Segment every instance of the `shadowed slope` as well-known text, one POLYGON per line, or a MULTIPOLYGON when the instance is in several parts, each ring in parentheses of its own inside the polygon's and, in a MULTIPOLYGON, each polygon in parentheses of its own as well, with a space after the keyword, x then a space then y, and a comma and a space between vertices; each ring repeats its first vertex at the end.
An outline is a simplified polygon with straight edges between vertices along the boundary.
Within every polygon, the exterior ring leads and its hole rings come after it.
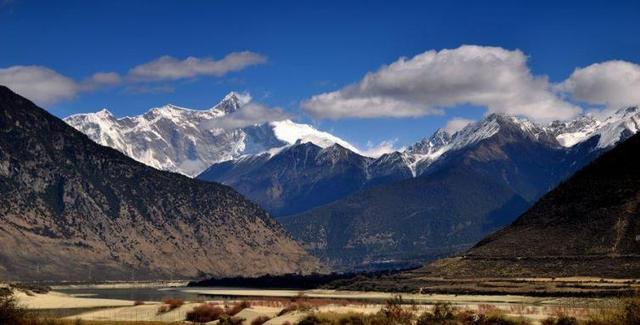
POLYGON ((5 87, 0 86, 0 247, 0 276, 9 279, 85 280, 175 277, 192 277, 205 274, 220 275, 245 275, 271 273, 309 272, 318 268, 317 261, 306 254, 269 215, 229 187, 195 180, 177 174, 159 171, 136 162, 115 150, 95 144, 84 135, 5 87))
POLYGON ((580 275, 622 277, 637 277, 640 271, 640 135, 636 135, 603 155, 539 200, 534 206, 509 226, 484 239, 462 257, 438 261, 424 269, 429 273, 452 276, 557 276, 580 275))

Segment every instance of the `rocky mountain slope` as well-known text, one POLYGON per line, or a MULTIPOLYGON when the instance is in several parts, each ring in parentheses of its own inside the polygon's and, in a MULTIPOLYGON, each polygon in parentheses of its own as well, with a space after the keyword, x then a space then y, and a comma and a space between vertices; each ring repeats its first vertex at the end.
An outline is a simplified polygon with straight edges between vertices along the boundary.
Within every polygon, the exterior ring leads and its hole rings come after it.
POLYGON ((640 272, 640 168, 640 135, 636 135, 597 159, 543 197, 530 209, 509 226, 485 238, 460 257, 441 260, 421 270, 423 274, 434 274, 458 277, 483 277, 504 276, 517 277, 540 276, 579 276, 636 277, 640 272))
POLYGON ((255 156, 244 157, 237 160, 220 163, 213 166, 198 176, 198 179, 221 182, 234 188, 256 202, 269 211, 278 216, 287 215, 302 212, 313 206, 318 206, 336 200, 364 187, 368 180, 368 176, 365 171, 372 158, 362 156, 337 144, 324 148, 318 146, 310 142, 304 143, 300 142, 284 149, 272 157, 267 153, 255 156))
POLYGON ((190 176, 196 176, 212 164, 238 158, 244 155, 257 154, 301 141, 312 142, 321 147, 325 147, 338 143, 345 147, 355 150, 349 143, 328 133, 320 131, 306 124, 300 124, 287 120, 254 125, 242 128, 228 129, 212 126, 215 121, 235 113, 251 101, 250 96, 231 92, 218 104, 208 110, 196 110, 170 105, 154 108, 141 115, 130 117, 116 118, 112 113, 105 109, 95 113, 77 114, 64 118, 67 123, 88 136, 97 143, 114 148, 134 159, 158 169, 177 172, 190 176))
MULTIPOLYGON (((567 153, 586 147, 582 143, 598 135, 600 139, 597 144, 583 150, 598 152, 611 147, 619 140, 637 132, 640 112, 636 106, 620 110, 600 120, 590 115, 581 116, 570 122, 555 122, 549 125, 541 126, 525 119, 506 116, 491 116, 452 135, 440 130, 402 151, 386 154, 376 159, 361 156, 354 152, 341 154, 331 159, 316 157, 323 149, 318 147, 310 151, 307 146, 292 145, 286 150, 245 156, 213 165, 199 175, 200 179, 221 182, 231 186, 279 217, 303 212, 375 185, 382 185, 421 176, 436 170, 430 166, 440 160, 446 161, 450 153, 467 148, 498 133, 502 124, 509 124, 529 135, 522 142, 534 146, 540 144, 552 150, 559 150, 567 153), (333 186, 333 191, 318 191, 314 183, 325 189, 333 186), (304 157, 301 161, 291 157, 304 157), (351 168, 340 168, 347 165, 351 168), (343 180, 349 180, 348 185, 343 180)), ((531 189, 526 196, 529 201, 549 189, 549 184, 543 184, 542 188, 531 189)), ((577 157, 576 164, 586 163, 595 156, 585 153, 587 160, 577 157)), ((518 177, 541 177, 545 179, 547 175, 526 175, 521 173, 518 177)), ((520 182, 516 178, 509 181, 520 182)))
POLYGON ((116 150, 96 144, 86 136, 5 87, 0 86, 0 248, 0 277, 12 280, 90 280, 195 277, 203 275, 254 275, 268 273, 311 272, 320 269, 317 260, 311 257, 264 211, 227 186, 199 181, 177 174, 159 171, 130 159, 116 150))
POLYGON ((301 214, 281 219, 286 228, 313 253, 337 268, 375 268, 418 263, 465 249, 487 234, 512 221, 536 199, 569 173, 576 154, 570 154, 551 137, 540 136, 539 129, 527 129, 512 118, 500 115, 494 115, 462 132, 480 141, 451 150, 424 168, 419 176, 401 181, 373 187, 301 214))
MULTIPOLYGON (((417 177, 369 188, 328 204, 297 215, 281 219, 286 228, 315 255, 322 258, 337 268, 375 268, 418 263, 464 250, 487 234, 511 222, 554 186, 603 152, 601 132, 568 147, 561 145, 552 127, 542 127, 525 120, 502 115, 492 115, 455 134, 442 146, 430 145, 422 154, 405 151, 401 156, 413 158, 412 169, 417 177)), ((622 119, 615 123, 600 124, 615 131, 622 139, 633 133, 626 128, 612 126, 627 125, 638 116, 637 107, 616 112, 622 119)))
POLYGON ((375 185, 379 185, 414 177, 417 157, 422 158, 420 167, 427 165, 429 155, 450 136, 440 130, 430 138, 424 140, 405 151, 386 154, 377 159, 363 156, 337 143, 329 147, 324 148, 310 142, 304 143, 298 142, 279 151, 245 156, 213 165, 196 177, 203 180, 220 182, 233 187, 278 217, 300 213, 347 196, 355 192, 375 185))

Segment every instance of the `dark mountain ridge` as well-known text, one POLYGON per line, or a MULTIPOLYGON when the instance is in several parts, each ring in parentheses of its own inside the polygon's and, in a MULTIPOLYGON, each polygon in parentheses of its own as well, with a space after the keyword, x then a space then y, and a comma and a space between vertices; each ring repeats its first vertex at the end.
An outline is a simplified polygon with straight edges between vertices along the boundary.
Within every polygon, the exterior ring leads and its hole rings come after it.
POLYGON ((239 160, 220 163, 212 166, 196 178, 208 181, 218 181, 233 187, 264 207, 277 216, 284 216, 302 212, 311 207, 323 205, 366 187, 371 181, 367 171, 367 167, 374 159, 359 155, 337 144, 324 148, 318 146, 310 142, 303 143, 299 142, 283 150, 272 157, 267 153, 260 155, 247 157, 239 160))
POLYGON ((362 190, 344 198, 301 214, 281 219, 286 228, 312 253, 338 269, 366 268, 401 263, 410 265, 464 251, 487 234, 511 222, 544 194, 583 165, 598 155, 600 151, 593 149, 595 140, 586 141, 569 149, 562 147, 553 137, 524 128, 508 117, 496 115, 488 117, 484 123, 497 131, 490 136, 477 142, 448 152, 430 165, 417 177, 362 190))
POLYGON ((260 208, 229 187, 214 183, 202 182, 177 174, 159 171, 134 161, 115 150, 96 144, 86 136, 5 87, 0 85, 0 247, 0 277, 11 280, 91 280, 190 277, 205 275, 228 276, 310 272, 320 269, 317 261, 306 254, 274 220, 260 208))
POLYGON ((562 276, 634 277, 640 275, 640 168, 640 135, 635 135, 594 161, 544 196, 530 209, 509 226, 490 235, 479 242, 462 256, 438 261, 426 267, 422 273, 458 277, 472 277, 505 276, 510 277, 543 276, 557 277, 562 276))

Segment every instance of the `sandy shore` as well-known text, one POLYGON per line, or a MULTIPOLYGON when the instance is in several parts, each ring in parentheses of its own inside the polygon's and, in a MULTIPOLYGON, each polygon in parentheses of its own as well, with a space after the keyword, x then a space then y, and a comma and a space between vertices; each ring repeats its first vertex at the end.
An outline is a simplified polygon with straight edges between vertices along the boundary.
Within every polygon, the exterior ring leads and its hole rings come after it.
MULTIPOLYGON (((312 298, 341 299, 383 301, 392 298, 397 295, 396 293, 344 291, 332 290, 308 290, 304 291, 292 290, 261 290, 239 289, 187 288, 179 291, 197 294, 202 294, 214 296, 258 297, 268 297, 287 298, 301 296, 312 298)), ((402 294, 403 299, 412 300, 418 303, 450 302, 455 303, 509 303, 536 304, 548 302, 552 303, 558 300, 556 299, 523 296, 501 295, 458 295, 436 294, 402 294)))
MULTIPOLYGON (((241 311, 237 316, 244 319, 246 325, 257 317, 266 316, 272 319, 265 324, 278 325, 288 322, 294 324, 308 313, 292 311, 282 316, 276 316, 294 298, 310 302, 313 306, 312 311, 336 313, 377 313, 383 306, 385 300, 394 297, 393 293, 371 292, 354 292, 330 290, 309 290, 305 291, 287 290, 218 289, 212 288, 184 288, 179 290, 196 294, 212 295, 210 302, 222 305, 226 302, 213 296, 221 296, 228 297, 226 303, 247 299, 251 302, 252 306, 241 311)), ((185 320, 186 314, 203 301, 187 301, 184 305, 165 313, 157 312, 162 302, 146 302, 142 305, 134 306, 134 301, 128 300, 95 298, 80 296, 73 296, 54 291, 44 294, 27 293, 17 290, 15 295, 19 303, 27 308, 37 310, 61 310, 78 309, 65 315, 67 319, 123 321, 150 321, 173 322, 185 320)), ((481 311, 489 307, 499 309, 509 316, 524 317, 536 322, 545 318, 560 308, 569 307, 579 311, 572 300, 565 298, 549 298, 503 295, 494 295, 490 296, 474 295, 403 294, 402 298, 416 304, 405 306, 412 309, 416 314, 430 310, 434 303, 443 302, 451 303, 460 308, 481 311)))
POLYGON ((104 307, 125 306, 132 306, 134 302, 129 300, 106 299, 79 297, 75 297, 53 291, 45 294, 27 293, 20 291, 15 291, 14 295, 20 305, 30 309, 59 309, 82 308, 104 307))

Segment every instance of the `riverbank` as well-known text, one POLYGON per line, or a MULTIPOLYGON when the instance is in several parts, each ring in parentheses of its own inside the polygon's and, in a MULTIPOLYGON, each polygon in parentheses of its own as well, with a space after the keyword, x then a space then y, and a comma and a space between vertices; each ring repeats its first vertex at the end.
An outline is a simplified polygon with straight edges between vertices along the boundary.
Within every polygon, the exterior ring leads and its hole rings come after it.
MULTIPOLYGON (((166 311, 160 311, 168 303, 159 299, 140 301, 129 299, 108 299, 99 297, 105 295, 102 291, 124 289, 124 284, 116 287, 93 287, 93 295, 73 295, 56 291, 45 293, 34 293, 16 292, 15 296, 19 304, 44 316, 70 320, 139 322, 150 321, 171 323, 185 321, 188 313, 203 305, 225 309, 241 301, 246 301, 249 307, 244 308, 235 316, 245 319, 244 324, 251 324, 251 320, 259 318, 270 319, 264 324, 293 324, 310 313, 324 313, 339 314, 350 313, 369 315, 375 314, 385 307, 387 301, 397 299, 397 293, 344 291, 338 290, 276 290, 229 288, 156 287, 160 291, 168 297, 170 293, 188 293, 198 298, 181 301, 179 305, 166 311)), ((433 310, 434 305, 446 304, 457 310, 466 310, 478 313, 499 313, 508 317, 525 319, 535 325, 547 317, 563 314, 584 318, 594 306, 603 305, 608 299, 598 298, 539 297, 512 295, 477 295, 421 294, 402 294, 401 305, 416 315, 433 310)), ((127 288, 133 290, 146 290, 150 288, 137 286, 127 288)))

